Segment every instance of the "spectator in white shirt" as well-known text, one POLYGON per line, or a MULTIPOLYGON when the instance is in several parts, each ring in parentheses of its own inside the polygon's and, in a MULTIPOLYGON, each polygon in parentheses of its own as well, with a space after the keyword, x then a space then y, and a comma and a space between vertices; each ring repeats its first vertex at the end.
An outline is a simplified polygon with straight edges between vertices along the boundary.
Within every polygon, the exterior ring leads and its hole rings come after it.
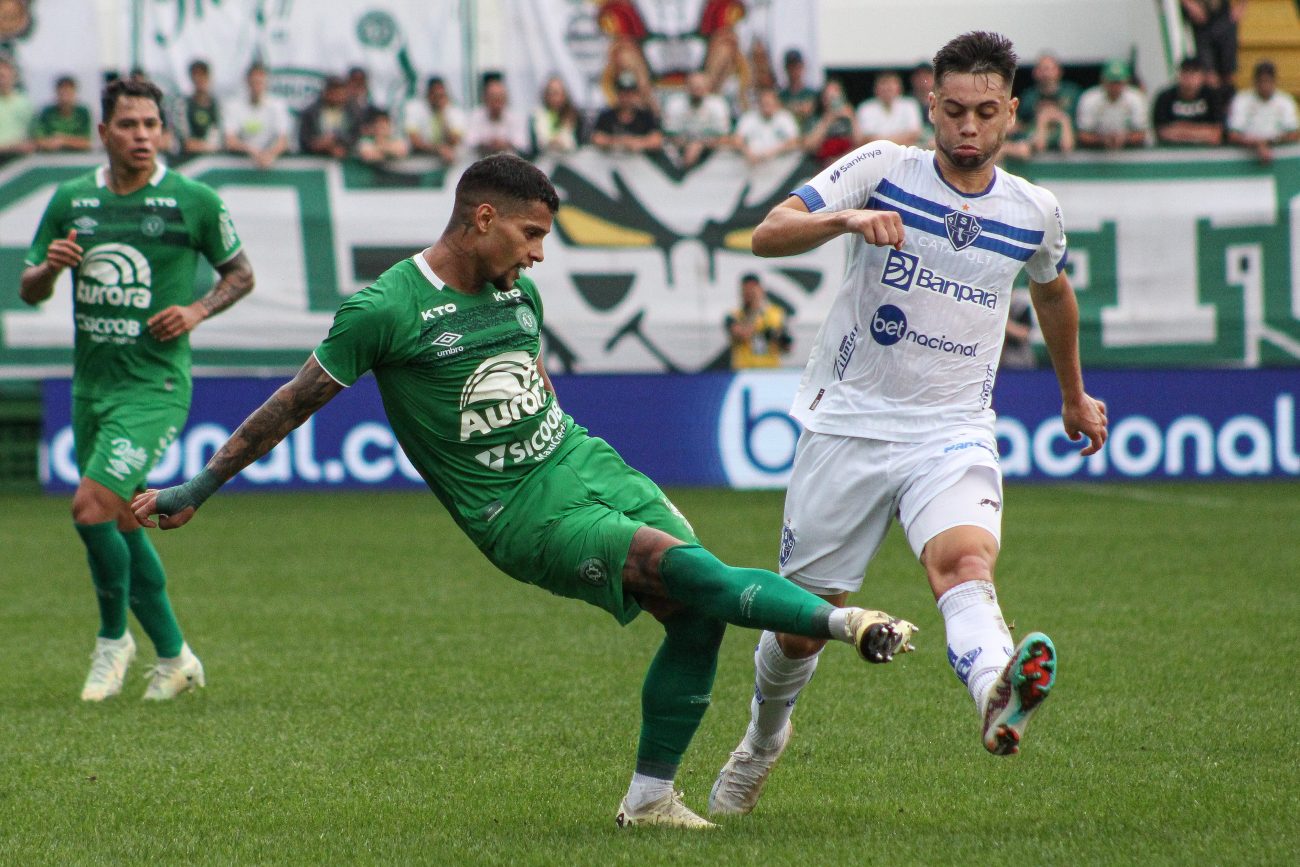
POLYGON ((1129 84, 1130 72, 1127 63, 1121 60, 1110 60, 1103 67, 1100 84, 1086 90, 1080 97, 1077 109, 1076 128, 1077 143, 1082 147, 1111 150, 1144 146, 1147 142, 1149 125, 1147 100, 1139 90, 1129 84))
POLYGON ((1261 60, 1253 70, 1253 89, 1240 91, 1233 97, 1228 114, 1228 142, 1252 149, 1261 163, 1271 163, 1273 155, 1272 149, 1276 145, 1300 140, 1300 126, 1297 119, 1297 105, 1293 96, 1277 89, 1276 68, 1271 61, 1261 60))
POLYGON ((224 137, 226 150, 232 153, 247 155, 258 168, 266 169, 288 149, 291 120, 287 105, 277 97, 267 93, 268 77, 266 68, 259 63, 253 63, 246 73, 247 92, 245 96, 228 104, 223 112, 224 137))
POLYGON ((530 122, 533 151, 537 154, 570 154, 577 149, 580 123, 579 113, 562 78, 557 75, 551 75, 543 87, 539 104, 533 111, 530 122))
POLYGON ((797 122, 792 113, 781 106, 778 90, 769 87, 759 90, 757 107, 742 115, 736 126, 734 138, 736 145, 752 166, 800 148, 801 140, 797 122))
POLYGON ((477 158, 500 152, 509 152, 521 155, 529 151, 529 133, 525 119, 509 109, 509 95, 504 81, 496 77, 486 80, 483 89, 483 104, 472 111, 467 125, 466 144, 477 158))
POLYGON ((666 101, 663 124, 664 133, 670 146, 677 154, 679 164, 686 169, 693 166, 719 146, 728 143, 731 132, 731 122, 729 108, 725 97, 709 91, 709 78, 702 72, 697 71, 688 75, 685 92, 675 94, 666 101))
POLYGON ((863 141, 888 140, 901 145, 914 145, 920 141, 923 125, 921 109, 916 100, 903 94, 902 78, 896 73, 887 71, 877 75, 873 87, 874 97, 863 102, 857 109, 857 123, 863 141))
POLYGON ((459 147, 465 135, 466 119, 464 112, 452 103, 444 79, 439 76, 431 76, 426 83, 425 96, 415 98, 408 102, 403 113, 403 128, 414 153, 433 155, 447 165, 456 162, 459 147))

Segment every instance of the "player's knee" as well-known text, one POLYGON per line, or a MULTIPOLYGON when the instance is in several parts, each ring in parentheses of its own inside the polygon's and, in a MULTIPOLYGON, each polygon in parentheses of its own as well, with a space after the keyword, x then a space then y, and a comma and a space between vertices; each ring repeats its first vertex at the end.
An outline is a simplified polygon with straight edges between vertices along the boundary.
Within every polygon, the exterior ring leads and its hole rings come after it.
POLYGON ((826 644, 826 640, 790 634, 777 634, 777 640, 783 654, 790 659, 805 659, 817 655, 826 644))
POLYGON ((993 582, 992 559, 983 552, 961 552, 929 565, 931 583, 938 589, 947 590, 960 584, 976 581, 993 582))

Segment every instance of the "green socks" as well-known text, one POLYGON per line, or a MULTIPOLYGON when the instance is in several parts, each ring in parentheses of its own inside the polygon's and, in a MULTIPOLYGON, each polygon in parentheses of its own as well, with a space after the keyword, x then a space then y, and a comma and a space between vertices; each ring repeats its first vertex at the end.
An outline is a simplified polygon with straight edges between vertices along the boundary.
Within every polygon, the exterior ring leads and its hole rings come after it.
POLYGON ((637 754, 637 773, 671 780, 710 703, 719 649, 725 629, 723 622, 695 611, 685 610, 664 621, 665 637, 646 674, 642 692, 642 725, 637 754))
POLYGON ((154 644, 159 657, 171 658, 179 655, 184 642, 179 625, 174 616, 166 590, 166 577, 162 563, 147 534, 139 530, 120 534, 130 554, 130 608, 154 644))
POLYGON ((127 609, 131 567, 131 554, 126 542, 113 521, 94 524, 73 524, 87 550, 87 558, 100 612, 101 624, 98 636, 109 639, 120 639, 127 629, 127 609))
POLYGON ((834 606, 776 574, 765 570, 727 566, 702 547, 695 545, 681 545, 667 550, 661 560, 660 573, 670 597, 712 617, 735 625, 824 639, 832 637, 828 622, 834 606))

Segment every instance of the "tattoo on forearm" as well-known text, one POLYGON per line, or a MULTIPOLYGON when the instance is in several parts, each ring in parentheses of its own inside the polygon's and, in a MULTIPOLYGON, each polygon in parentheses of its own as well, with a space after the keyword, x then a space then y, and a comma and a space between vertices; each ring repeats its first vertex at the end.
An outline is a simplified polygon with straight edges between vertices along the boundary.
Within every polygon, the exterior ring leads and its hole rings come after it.
POLYGON ((208 463, 207 468, 224 483, 244 468, 263 456, 340 391, 342 387, 313 361, 309 361, 290 382, 278 389, 262 406, 246 419, 208 463))
POLYGON ((241 252, 229 262, 219 268, 220 279, 210 292, 198 301, 209 317, 223 311, 251 292, 254 284, 254 277, 251 265, 245 253, 241 252))

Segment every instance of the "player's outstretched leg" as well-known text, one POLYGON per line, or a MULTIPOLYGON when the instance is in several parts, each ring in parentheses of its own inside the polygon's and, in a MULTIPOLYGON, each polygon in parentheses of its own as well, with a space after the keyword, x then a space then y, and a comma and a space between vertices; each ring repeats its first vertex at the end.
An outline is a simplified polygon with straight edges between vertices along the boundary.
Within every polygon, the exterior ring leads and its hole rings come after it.
POLYGON ((864 660, 875 663, 888 662, 898 653, 912 650, 911 639, 917 630, 915 625, 880 611, 858 608, 839 608, 768 570, 727 566, 702 547, 695 545, 678 545, 667 550, 662 557, 660 572, 670 597, 725 622, 742 626, 822 639, 834 638, 854 646, 864 660))
POLYGON ((1031 717, 1048 696, 1056 680, 1057 653, 1051 639, 1041 632, 1033 632, 1024 638, 1016 648, 1011 659, 993 684, 985 701, 982 736, 985 747, 992 753, 998 755, 1010 755, 1018 752, 1020 743, 1031 717))

